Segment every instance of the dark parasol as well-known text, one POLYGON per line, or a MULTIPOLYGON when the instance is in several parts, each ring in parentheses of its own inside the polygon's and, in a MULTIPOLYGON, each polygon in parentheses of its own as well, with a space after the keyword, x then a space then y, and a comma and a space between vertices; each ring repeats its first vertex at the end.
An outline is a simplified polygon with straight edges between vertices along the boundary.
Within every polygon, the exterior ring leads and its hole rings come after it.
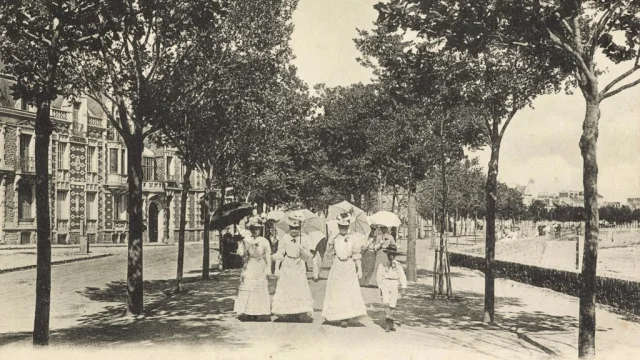
POLYGON ((247 216, 252 215, 254 208, 251 204, 243 202, 231 202, 225 204, 214 212, 210 221, 210 230, 222 230, 231 225, 237 225, 241 220, 247 216))

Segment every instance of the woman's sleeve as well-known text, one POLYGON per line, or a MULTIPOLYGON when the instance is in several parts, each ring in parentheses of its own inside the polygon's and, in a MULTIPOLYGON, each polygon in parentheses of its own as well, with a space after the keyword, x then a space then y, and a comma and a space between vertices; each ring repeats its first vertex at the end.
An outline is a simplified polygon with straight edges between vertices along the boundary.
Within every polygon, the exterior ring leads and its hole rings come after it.
POLYGON ((361 254, 363 246, 361 240, 354 238, 352 240, 352 256, 353 260, 357 261, 362 259, 362 254, 361 254))
POLYGON ((238 244, 237 254, 243 257, 247 256, 246 255, 246 247, 244 241, 239 241, 238 244))
POLYGON ((272 258, 270 245, 268 241, 269 240, 264 239, 263 241, 265 262, 266 262, 267 266, 267 272, 269 272, 270 274, 271 268, 271 264, 272 258))
POLYGON ((338 235, 331 237, 328 239, 327 246, 326 254, 330 256, 336 255, 335 254, 335 239, 337 236, 338 235))
POLYGON ((275 261, 281 261, 284 259, 285 251, 285 239, 281 240, 283 241, 279 241, 278 248, 275 254, 272 255, 272 259, 275 261))
POLYGON ((304 235, 301 239, 301 246, 300 251, 302 258, 306 261, 311 259, 312 255, 310 250, 310 246, 309 237, 304 235))

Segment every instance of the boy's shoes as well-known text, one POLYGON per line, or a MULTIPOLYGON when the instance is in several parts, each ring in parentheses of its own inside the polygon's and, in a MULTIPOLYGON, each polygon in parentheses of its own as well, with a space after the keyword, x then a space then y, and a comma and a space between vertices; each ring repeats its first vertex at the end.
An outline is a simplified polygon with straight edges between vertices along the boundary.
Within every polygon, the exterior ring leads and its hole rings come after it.
POLYGON ((392 319, 387 320, 389 321, 389 327, 391 331, 396 331, 396 329, 394 325, 394 320, 392 319))

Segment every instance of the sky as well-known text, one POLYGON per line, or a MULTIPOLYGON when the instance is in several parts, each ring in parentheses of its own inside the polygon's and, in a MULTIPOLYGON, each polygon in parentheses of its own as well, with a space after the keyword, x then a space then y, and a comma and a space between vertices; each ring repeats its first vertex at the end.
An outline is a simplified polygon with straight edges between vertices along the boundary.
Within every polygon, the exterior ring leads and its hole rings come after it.
MULTIPOLYGON (((558 94, 541 97, 534 102, 534 107, 521 110, 511 122, 504 136, 500 154, 499 171, 499 180, 511 185, 529 185, 534 195, 541 191, 556 192, 563 190, 582 190, 582 159, 578 145, 581 134, 585 103, 578 90, 574 95, 558 94)), ((360 55, 352 40, 358 36, 357 29, 370 30, 378 14, 372 7, 381 0, 301 0, 293 18, 295 27, 291 44, 296 58, 293 62, 298 68, 300 77, 311 87, 319 82, 331 86, 347 86, 353 83, 370 83, 373 76, 371 70, 362 67, 355 59, 360 55)), ((626 202, 628 197, 640 197, 640 85, 605 100, 601 105, 601 114, 598 144, 599 179, 598 190, 605 200, 626 202)), ((600 77, 599 82, 602 87, 617 75, 627 70, 630 64, 615 65, 608 62, 609 72, 600 77)), ((485 170, 489 159, 489 150, 468 152, 469 157, 478 157, 485 170)))

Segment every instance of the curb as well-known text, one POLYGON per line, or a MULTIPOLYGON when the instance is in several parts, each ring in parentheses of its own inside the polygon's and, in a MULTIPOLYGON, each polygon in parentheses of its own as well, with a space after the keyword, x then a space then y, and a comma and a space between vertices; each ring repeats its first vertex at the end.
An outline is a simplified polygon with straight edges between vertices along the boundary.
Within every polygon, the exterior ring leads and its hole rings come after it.
MULTIPOLYGON (((37 245, 33 244, 27 245, 17 245, 4 247, 0 244, 0 251, 19 250, 33 249, 37 249, 37 245)), ((113 247, 115 248, 122 247, 126 247, 129 245, 125 243, 123 244, 90 244, 90 248, 109 248, 113 247)), ((69 249, 78 248, 80 244, 74 244, 70 245, 52 245, 52 249, 69 249)), ((162 244, 155 245, 143 244, 143 247, 166 247, 177 246, 177 243, 173 244, 166 244, 162 243, 162 244)), ((187 246, 194 242, 185 242, 185 246, 187 246)), ((202 244, 200 241, 196 244, 202 244)))
MULTIPOLYGON (((102 254, 98 255, 92 256, 87 257, 75 258, 64 260, 55 261, 50 264, 53 265, 58 265, 89 260, 99 259, 105 257, 112 256, 112 254, 102 254)), ((25 266, 18 267, 5 269, 0 269, 0 274, 21 271, 25 270, 36 269, 38 265, 29 265, 25 266)))

